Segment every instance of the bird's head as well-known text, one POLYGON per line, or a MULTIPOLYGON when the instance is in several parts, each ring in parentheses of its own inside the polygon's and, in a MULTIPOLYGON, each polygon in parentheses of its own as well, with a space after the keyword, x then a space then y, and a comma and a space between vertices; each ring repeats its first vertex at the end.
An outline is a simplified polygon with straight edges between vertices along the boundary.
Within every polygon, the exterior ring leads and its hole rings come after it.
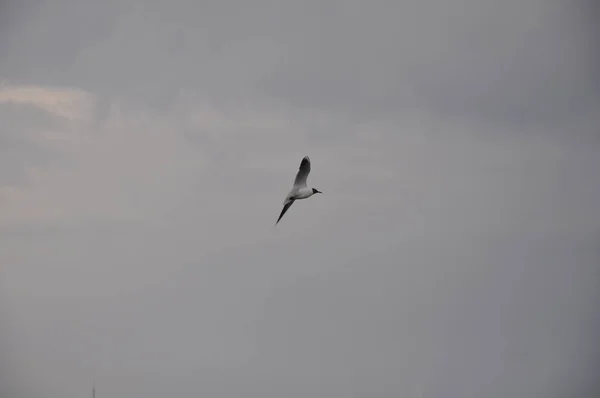
POLYGON ((323 193, 322 192, 316 189, 317 188, 312 188, 313 194, 319 193, 323 193))

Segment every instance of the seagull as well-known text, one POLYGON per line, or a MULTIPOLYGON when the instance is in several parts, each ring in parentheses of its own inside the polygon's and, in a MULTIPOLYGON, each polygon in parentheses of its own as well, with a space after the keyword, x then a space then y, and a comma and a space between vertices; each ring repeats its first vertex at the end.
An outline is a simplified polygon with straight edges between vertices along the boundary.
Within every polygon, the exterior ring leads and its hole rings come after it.
POLYGON ((306 199, 317 193, 323 193, 315 188, 307 188, 307 178, 311 170, 311 165, 310 158, 307 156, 302 159, 299 169, 295 178, 293 187, 284 200, 284 206, 275 225, 279 224, 278 223, 294 202, 295 200, 306 199))

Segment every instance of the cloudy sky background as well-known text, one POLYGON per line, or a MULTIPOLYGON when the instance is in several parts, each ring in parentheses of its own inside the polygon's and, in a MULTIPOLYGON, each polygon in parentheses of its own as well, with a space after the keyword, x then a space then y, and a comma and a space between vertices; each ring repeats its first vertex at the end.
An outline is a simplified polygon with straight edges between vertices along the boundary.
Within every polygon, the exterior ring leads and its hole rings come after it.
POLYGON ((589 398, 598 393, 600 270, 600 84, 599 7, 592 1, 507 0, 371 1, 174 1, 8 0, 0 9, 0 397, 88 397, 95 378, 98 397, 386 397, 589 398), (273 226, 302 157, 307 154, 314 164, 309 183, 325 194, 294 205, 275 230, 273 226))

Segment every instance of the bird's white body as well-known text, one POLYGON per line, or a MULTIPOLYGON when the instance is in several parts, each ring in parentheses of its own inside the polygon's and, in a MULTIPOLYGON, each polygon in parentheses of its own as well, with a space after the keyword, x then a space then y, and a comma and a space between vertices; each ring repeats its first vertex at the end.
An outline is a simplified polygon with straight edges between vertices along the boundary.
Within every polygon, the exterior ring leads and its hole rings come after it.
POLYGON ((277 224, 293 203, 294 201, 311 197, 316 193, 321 193, 319 190, 307 187, 307 178, 311 169, 311 165, 309 157, 307 156, 303 158, 296 176, 294 182, 292 190, 289 192, 284 201, 284 206, 276 223, 277 224))
POLYGON ((310 197, 315 194, 312 188, 302 187, 304 188, 293 188, 290 192, 286 197, 284 201, 284 205, 290 201, 291 200, 296 200, 305 199, 310 197))

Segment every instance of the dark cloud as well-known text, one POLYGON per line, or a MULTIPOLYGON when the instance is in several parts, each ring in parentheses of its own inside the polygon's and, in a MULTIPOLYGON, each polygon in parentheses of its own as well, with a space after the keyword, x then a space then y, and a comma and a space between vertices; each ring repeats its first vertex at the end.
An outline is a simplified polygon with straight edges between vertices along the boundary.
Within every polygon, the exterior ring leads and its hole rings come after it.
POLYGON ((4 40, 4 45, 17 56, 3 61, 6 77, 27 79, 31 72, 41 84, 75 84, 95 92, 127 94, 159 106, 167 106, 181 88, 191 88, 216 101, 231 102, 250 98, 262 102, 284 102, 292 106, 335 110, 368 119, 384 114, 393 114, 412 107, 421 107, 514 125, 545 122, 578 117, 583 108, 597 109, 600 98, 595 40, 597 29, 582 10, 593 6, 534 0, 523 2, 462 1, 425 3, 413 1, 400 3, 372 2, 368 7, 359 2, 306 2, 301 4, 264 2, 250 4, 227 2, 120 5, 109 3, 64 3, 71 17, 64 23, 62 8, 43 3, 24 16, 22 26, 4 40), (52 56, 45 56, 48 47, 53 48, 52 56))

